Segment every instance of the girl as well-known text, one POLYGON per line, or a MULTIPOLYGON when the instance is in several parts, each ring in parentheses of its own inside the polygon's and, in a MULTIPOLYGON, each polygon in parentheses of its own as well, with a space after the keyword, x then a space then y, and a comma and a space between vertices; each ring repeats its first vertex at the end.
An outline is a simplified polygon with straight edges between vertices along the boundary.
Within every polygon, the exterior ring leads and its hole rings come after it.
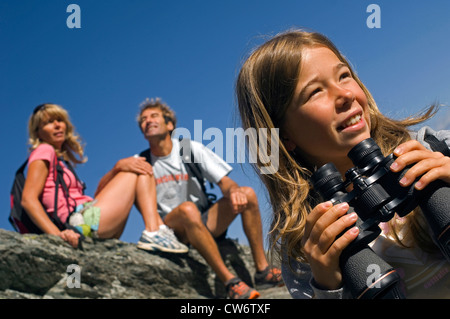
MULTIPOLYGON (((43 233, 57 235, 74 247, 78 247, 80 234, 72 229, 68 229, 63 225, 67 223, 73 224, 72 212, 81 212, 83 217, 78 225, 80 232, 88 236, 97 236, 101 238, 119 238, 123 232, 130 210, 135 202, 143 217, 146 231, 155 232, 163 223, 157 212, 156 203, 156 187, 151 166, 141 157, 132 157, 119 160, 111 171, 106 174, 100 181, 94 198, 83 194, 83 187, 74 174, 59 158, 73 164, 85 163, 86 159, 79 138, 69 118, 67 111, 57 104, 43 104, 36 107, 29 121, 29 141, 31 153, 28 162, 28 171, 22 195, 22 205, 36 226, 41 229, 43 233), (55 166, 57 161, 63 165, 64 180, 67 187, 67 191, 60 186, 55 190, 55 166), (59 192, 56 210, 61 225, 52 218, 55 207, 55 191, 59 192)), ((185 251, 187 247, 178 242, 175 238, 167 235, 175 247, 185 251)))
MULTIPOLYGON (((422 115, 399 121, 388 118, 381 114, 371 94, 359 79, 347 61, 327 38, 321 34, 294 30, 276 36, 256 49, 244 63, 238 77, 236 87, 238 107, 244 128, 279 128, 279 170, 273 174, 260 175, 268 190, 274 213, 270 237, 272 245, 286 259, 283 265, 283 277, 293 297, 339 297, 348 296, 342 278, 339 262, 340 253, 358 236, 358 228, 351 228, 339 237, 340 233, 355 223, 357 214, 346 214, 349 207, 347 202, 333 206, 330 202, 319 203, 309 181, 315 169, 332 161, 343 176, 349 168, 354 166, 347 155, 351 148, 366 138, 372 137, 381 148, 385 156, 393 152, 398 157, 391 167, 391 171, 401 171, 406 165, 415 164, 400 182, 404 187, 411 185, 416 177, 422 176, 414 186, 420 190, 438 178, 450 184, 450 158, 438 152, 431 152, 421 143, 412 137, 408 127, 422 122, 438 112, 436 107, 431 107, 422 115)), ((377 239, 373 249, 388 262, 401 261, 396 265, 405 272, 408 296, 449 297, 448 278, 449 266, 432 241, 420 210, 416 210, 401 219, 393 217, 383 235, 377 239), (440 284, 425 280, 439 273, 440 284), (423 273, 425 268, 429 277, 418 280, 416 274, 423 273)), ((445 138, 450 145, 450 132, 441 132, 440 139, 445 138)), ((428 128, 419 132, 418 138, 433 131, 428 128)))

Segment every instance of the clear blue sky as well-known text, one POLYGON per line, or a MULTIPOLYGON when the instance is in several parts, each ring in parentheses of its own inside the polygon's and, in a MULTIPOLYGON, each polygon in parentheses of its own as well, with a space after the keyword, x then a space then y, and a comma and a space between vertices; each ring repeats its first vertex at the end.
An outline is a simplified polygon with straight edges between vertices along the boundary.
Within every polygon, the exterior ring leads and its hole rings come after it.
MULTIPOLYGON (((135 122, 138 105, 147 97, 160 97, 176 110, 180 126, 193 131, 194 120, 202 119, 203 131, 211 127, 218 128, 225 133, 225 128, 236 127, 234 85, 240 65, 251 49, 272 35, 292 27, 303 27, 321 32, 331 38, 352 63, 362 80, 373 94, 382 111, 394 117, 402 117, 415 112, 436 101, 450 105, 450 18, 450 1, 398 1, 311 0, 211 1, 77 0, 20 1, 0 0, 0 100, 2 115, 1 134, 4 146, 0 162, 0 206, 2 210, 0 228, 13 230, 7 220, 9 209, 9 194, 14 172, 27 156, 27 122, 32 109, 40 103, 49 102, 60 104, 69 110, 72 120, 86 144, 87 163, 78 167, 78 172, 88 185, 87 193, 92 195, 100 179, 118 159, 132 155, 148 147, 135 122), (81 7, 81 29, 69 29, 65 22, 70 14, 65 11, 72 2, 81 7), (370 14, 365 11, 371 2, 380 6, 381 28, 368 29, 366 21, 370 14)), ((258 194, 267 234, 270 210, 264 189, 248 165, 230 163, 234 168, 231 177, 241 184, 254 187, 258 194)), ((133 209, 121 240, 137 242, 143 227, 139 213, 133 209)), ((445 108, 432 124, 439 128, 450 128, 450 113, 445 108)), ((230 227, 230 237, 239 239, 241 243, 247 243, 238 220, 230 227)))

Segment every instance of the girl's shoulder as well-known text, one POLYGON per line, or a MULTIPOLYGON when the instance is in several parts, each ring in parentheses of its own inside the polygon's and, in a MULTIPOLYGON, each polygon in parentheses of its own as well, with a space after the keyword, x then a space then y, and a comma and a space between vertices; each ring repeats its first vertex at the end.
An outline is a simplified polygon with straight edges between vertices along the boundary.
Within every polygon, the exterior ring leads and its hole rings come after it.
POLYGON ((440 130, 436 131, 428 126, 425 126, 421 128, 416 132, 411 132, 411 137, 417 140, 423 145, 428 148, 431 149, 431 147, 428 140, 430 136, 436 137, 439 141, 444 141, 450 148, 450 130, 440 130))

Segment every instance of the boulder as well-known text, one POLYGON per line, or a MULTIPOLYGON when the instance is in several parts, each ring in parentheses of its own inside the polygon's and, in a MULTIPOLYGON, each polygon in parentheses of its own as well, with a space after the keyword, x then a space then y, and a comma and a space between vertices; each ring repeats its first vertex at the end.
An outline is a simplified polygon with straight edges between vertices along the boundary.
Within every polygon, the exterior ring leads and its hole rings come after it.
MULTIPOLYGON (((17 299, 21 298, 66 299, 80 298, 97 299, 101 298, 112 299, 165 299, 169 298, 184 299, 226 298, 225 289, 212 270, 196 250, 191 248, 187 254, 174 254, 155 252, 149 252, 137 249, 136 244, 113 239, 104 240, 87 238, 79 249, 74 249, 57 236, 28 234, 24 235, 0 229, 0 298, 17 299)), ((249 284, 253 286, 254 265, 249 247, 230 239, 225 239, 219 243, 219 248, 228 267, 238 276, 249 284)), ((285 287, 278 287, 260 291, 261 297, 281 299, 290 297, 285 287)))

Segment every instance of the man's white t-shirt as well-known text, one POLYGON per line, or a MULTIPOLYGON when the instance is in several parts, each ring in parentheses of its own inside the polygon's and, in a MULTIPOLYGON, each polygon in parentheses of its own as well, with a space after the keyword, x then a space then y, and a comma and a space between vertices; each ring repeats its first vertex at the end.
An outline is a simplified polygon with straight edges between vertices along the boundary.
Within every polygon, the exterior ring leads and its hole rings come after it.
MULTIPOLYGON (((158 211, 162 218, 164 217, 183 202, 190 201, 196 204, 202 213, 207 207, 207 199, 203 192, 200 184, 195 177, 189 175, 187 169, 180 156, 180 143, 178 139, 172 139, 173 146, 170 154, 163 157, 158 157, 151 154, 151 161, 156 182, 157 201, 158 211)), ((192 140, 190 142, 192 152, 195 160, 204 177, 210 182, 216 184, 233 169, 229 165, 213 152, 202 144, 192 140)))

